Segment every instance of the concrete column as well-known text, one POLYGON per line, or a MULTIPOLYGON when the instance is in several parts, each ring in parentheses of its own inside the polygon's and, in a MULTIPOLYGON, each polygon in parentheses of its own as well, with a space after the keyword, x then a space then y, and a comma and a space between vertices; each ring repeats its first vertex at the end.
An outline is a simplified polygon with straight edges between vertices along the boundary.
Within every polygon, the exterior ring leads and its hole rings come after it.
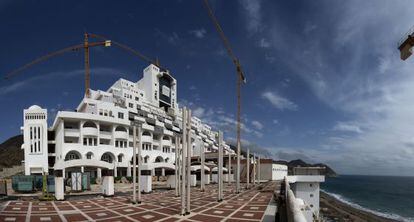
POLYGON ((177 136, 175 136, 175 182, 175 194, 177 198, 179 195, 179 157, 178 159, 179 151, 179 137, 177 136))
POLYGON ((247 153, 247 157, 246 161, 247 173, 246 188, 249 189, 250 175, 250 151, 248 148, 247 153))
POLYGON ((188 110, 187 113, 187 128, 188 132, 187 139, 188 139, 187 144, 187 188, 186 193, 187 191, 186 199, 187 197, 186 205, 187 203, 186 210, 186 214, 189 214, 190 212, 190 205, 191 197, 190 199, 191 179, 191 152, 192 148, 191 135, 191 110, 188 110))
POLYGON ((133 176, 132 174, 133 180, 133 196, 132 201, 134 204, 137 203, 136 192, 136 159, 136 140, 137 142, 136 133, 136 127, 134 124, 133 129, 133 176))
POLYGON ((97 178, 101 179, 102 177, 102 169, 101 168, 97 168, 97 178))
POLYGON ((118 173, 117 171, 118 171, 116 166, 114 166, 114 177, 117 177, 118 173))
POLYGON ((84 173, 84 166, 81 166, 81 173, 84 173))
POLYGON ((182 110, 182 163, 181 168, 182 172, 181 175, 182 179, 181 186, 181 215, 185 215, 186 211, 186 203, 185 205, 186 197, 186 188, 185 184, 186 180, 186 151, 187 145, 186 147, 187 137, 186 139, 187 133, 187 123, 186 125, 187 120, 186 116, 187 116, 186 112, 186 108, 185 106, 182 110))
POLYGON ((200 185, 201 191, 204 191, 205 189, 205 161, 204 150, 205 152, 204 147, 204 143, 205 142, 201 141, 202 142, 200 155, 201 157, 201 169, 200 173, 201 173, 200 181, 200 185))
MULTIPOLYGON (((138 175, 138 198, 137 203, 140 204, 141 202, 141 181, 140 183, 141 177, 141 171, 142 167, 141 162, 142 162, 141 159, 142 141, 142 126, 140 123, 137 128, 138 140, 138 175)), ((152 185, 152 180, 151 182, 151 187, 152 185)))
POLYGON ((261 182, 261 159, 259 155, 258 157, 258 182, 259 186, 261 182))
POLYGON ((256 183, 256 157, 254 153, 253 155, 253 185, 257 184, 256 183))
POLYGON ((218 153, 218 192, 218 200, 220 203, 223 199, 223 134, 220 130, 219 132, 218 145, 219 148, 218 153))
POLYGON ((54 180, 55 178, 55 196, 56 200, 64 200, 64 183, 63 170, 55 170, 54 175, 55 175, 54 180))
POLYGON ((231 149, 229 149, 228 160, 228 164, 229 162, 228 167, 228 175, 229 173, 228 180, 228 184, 231 184, 232 177, 231 164, 231 149))
POLYGON ((165 168, 162 168, 161 171, 161 176, 165 176, 165 168))
POLYGON ((131 167, 130 164, 127 168, 127 177, 131 177, 131 167))

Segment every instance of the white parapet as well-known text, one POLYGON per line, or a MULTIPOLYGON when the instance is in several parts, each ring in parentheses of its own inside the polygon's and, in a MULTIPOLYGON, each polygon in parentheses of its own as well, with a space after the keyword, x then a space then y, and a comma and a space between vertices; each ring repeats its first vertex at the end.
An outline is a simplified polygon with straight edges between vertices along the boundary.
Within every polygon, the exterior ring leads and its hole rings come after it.
POLYGON ((223 174, 223 180, 224 182, 228 182, 229 176, 228 175, 230 174, 223 174))
POLYGON ((209 174, 205 174, 205 184, 210 184, 210 175, 209 174))
POLYGON ((139 180, 141 188, 141 192, 147 193, 152 192, 152 177, 149 175, 141 175, 140 180, 139 180))
POLYGON ((214 183, 218 183, 218 174, 212 174, 211 182, 214 183))
POLYGON ((102 190, 102 194, 105 196, 113 196, 114 194, 114 177, 112 176, 105 176, 103 177, 102 178, 102 184, 101 188, 102 190))
POLYGON ((56 177, 54 178, 55 180, 55 199, 58 200, 64 200, 64 178, 62 177, 56 177))
POLYGON ((194 187, 197 185, 196 175, 192 174, 190 178, 190 185, 194 187))
POLYGON ((175 188, 175 183, 176 179, 174 178, 177 176, 173 175, 168 175, 167 178, 167 187, 171 188, 175 188))

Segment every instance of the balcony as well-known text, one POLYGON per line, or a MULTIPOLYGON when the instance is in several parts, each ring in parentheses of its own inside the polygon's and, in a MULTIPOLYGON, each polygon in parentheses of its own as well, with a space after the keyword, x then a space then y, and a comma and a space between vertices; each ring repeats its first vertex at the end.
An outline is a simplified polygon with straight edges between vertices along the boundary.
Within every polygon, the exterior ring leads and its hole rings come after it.
POLYGON ((163 127, 164 128, 165 127, 163 122, 161 122, 157 120, 156 119, 155 125, 159 127, 163 127))
POLYGON ((93 136, 97 137, 98 135, 98 129, 93 127, 83 127, 82 130, 82 134, 85 136, 93 136))
POLYGON ((162 140, 162 146, 166 146, 171 147, 172 145, 171 141, 169 140, 162 140))
POLYGON ((143 143, 152 143, 153 139, 152 140, 152 136, 144 135, 142 135, 141 138, 143 143))
POLYGON ((123 139, 128 140, 129 135, 128 134, 127 132, 123 131, 115 131, 114 134, 114 138, 117 139, 123 139))
POLYGON ((142 127, 144 130, 154 131, 154 126, 149 125, 147 124, 143 124, 142 127))
POLYGON ((100 131, 100 138, 107 139, 111 139, 112 137, 112 133, 107 131, 100 131))
POLYGON ((79 137, 80 135, 80 130, 78 129, 65 129, 64 132, 64 136, 67 137, 79 137))
POLYGON ((173 136, 173 132, 169 130, 165 129, 164 128, 163 133, 164 135, 173 136))

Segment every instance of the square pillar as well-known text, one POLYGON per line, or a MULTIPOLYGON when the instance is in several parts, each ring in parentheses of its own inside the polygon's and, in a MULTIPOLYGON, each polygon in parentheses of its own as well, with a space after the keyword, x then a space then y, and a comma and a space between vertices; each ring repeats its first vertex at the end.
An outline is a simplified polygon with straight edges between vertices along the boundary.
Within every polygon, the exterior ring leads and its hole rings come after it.
POLYGON ((152 192, 152 181, 151 170, 142 170, 141 173, 141 175, 139 179, 140 187, 141 191, 140 192, 148 193, 152 192))
POLYGON ((197 184, 196 174, 191 174, 190 179, 190 185, 193 187, 195 187, 197 184))
POLYGON ((58 200, 64 200, 64 183, 63 170, 56 170, 54 171, 55 187, 55 199, 58 200))
POLYGON ((102 193, 104 196, 113 196, 114 194, 114 171, 112 170, 104 170, 102 176, 102 183, 101 187, 102 193))
POLYGON ((205 184, 210 184, 210 175, 211 174, 207 173, 203 176, 205 176, 205 184))

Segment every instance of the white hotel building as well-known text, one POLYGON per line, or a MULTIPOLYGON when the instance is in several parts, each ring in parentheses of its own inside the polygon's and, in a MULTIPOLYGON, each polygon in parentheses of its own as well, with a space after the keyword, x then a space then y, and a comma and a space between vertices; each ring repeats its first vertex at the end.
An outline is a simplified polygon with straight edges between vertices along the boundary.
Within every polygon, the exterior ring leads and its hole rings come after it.
MULTIPOLYGON (((24 142, 22 146, 24 150, 25 175, 51 173, 56 169, 61 169, 67 177, 70 172, 81 172, 88 173, 93 177, 100 177, 102 169, 114 169, 114 176, 131 176, 133 148, 132 122, 136 116, 142 117, 146 120, 142 125, 142 150, 141 154, 143 169, 147 169, 153 175, 159 175, 164 174, 166 170, 173 170, 175 162, 176 136, 181 135, 182 119, 182 114, 177 101, 177 82, 167 70, 160 70, 156 65, 149 65, 143 72, 143 78, 137 82, 133 82, 123 79, 119 79, 106 91, 96 90, 90 90, 90 98, 83 98, 75 111, 59 111, 56 116, 52 125, 47 125, 47 110, 36 105, 24 110, 24 123, 22 129, 24 136, 24 142)), ((218 132, 212 130, 210 126, 204 123, 196 117, 192 117, 191 125, 192 131, 192 156, 199 156, 201 149, 208 153, 218 149, 218 132)), ((226 143, 224 147, 225 153, 233 152, 226 143)))

